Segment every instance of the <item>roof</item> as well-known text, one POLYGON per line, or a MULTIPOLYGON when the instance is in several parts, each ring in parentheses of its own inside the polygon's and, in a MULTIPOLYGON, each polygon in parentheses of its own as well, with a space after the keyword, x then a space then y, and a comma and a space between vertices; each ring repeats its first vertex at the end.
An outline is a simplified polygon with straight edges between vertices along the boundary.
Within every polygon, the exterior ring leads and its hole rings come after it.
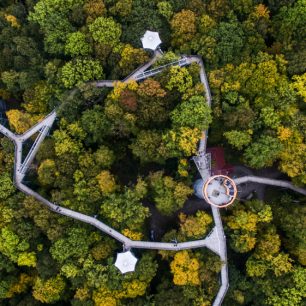
POLYGON ((232 173, 233 169, 232 165, 228 164, 226 164, 225 159, 224 149, 221 147, 210 147, 212 148, 207 148, 207 153, 211 153, 211 174, 214 175, 229 175, 232 173))
POLYGON ((133 272, 135 269, 136 264, 138 260, 133 254, 131 251, 126 251, 128 252, 119 253, 117 254, 117 258, 115 264, 115 266, 119 269, 122 274, 129 272, 133 272))
POLYGON ((154 32, 150 31, 147 30, 144 35, 141 39, 142 43, 144 49, 147 49, 156 50, 159 45, 160 45, 162 41, 160 39, 159 34, 158 32, 154 32))

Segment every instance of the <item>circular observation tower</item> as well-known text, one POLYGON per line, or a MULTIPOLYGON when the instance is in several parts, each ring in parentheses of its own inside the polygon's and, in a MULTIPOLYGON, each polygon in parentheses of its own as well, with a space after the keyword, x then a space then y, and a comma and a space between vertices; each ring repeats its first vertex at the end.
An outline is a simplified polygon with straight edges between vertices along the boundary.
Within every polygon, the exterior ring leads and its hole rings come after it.
POLYGON ((232 179, 227 176, 223 175, 216 175, 208 178, 205 182, 201 179, 197 180, 194 185, 195 195, 200 198, 205 200, 208 203, 216 207, 221 208, 226 207, 232 204, 236 198, 237 194, 237 188, 235 183, 232 179))

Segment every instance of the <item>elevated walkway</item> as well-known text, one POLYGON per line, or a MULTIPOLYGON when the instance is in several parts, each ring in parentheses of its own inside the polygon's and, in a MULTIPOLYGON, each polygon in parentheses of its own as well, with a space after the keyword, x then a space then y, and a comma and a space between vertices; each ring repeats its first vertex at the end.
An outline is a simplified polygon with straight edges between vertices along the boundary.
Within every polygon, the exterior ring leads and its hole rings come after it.
POLYGON ((273 179, 261 177, 253 176, 245 176, 243 177, 242 177, 234 179, 234 181, 236 184, 237 185, 245 183, 250 182, 268 185, 290 189, 296 192, 301 194, 306 195, 306 191, 305 189, 300 187, 294 186, 291 182, 273 179))

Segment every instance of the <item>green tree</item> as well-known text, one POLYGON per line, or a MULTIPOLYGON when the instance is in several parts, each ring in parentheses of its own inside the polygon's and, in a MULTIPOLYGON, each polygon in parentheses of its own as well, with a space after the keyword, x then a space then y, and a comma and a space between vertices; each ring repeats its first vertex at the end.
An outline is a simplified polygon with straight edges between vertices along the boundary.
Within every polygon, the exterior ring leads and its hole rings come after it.
POLYGON ((111 124, 109 120, 106 116, 102 107, 98 105, 95 105, 93 109, 89 109, 84 111, 82 114, 81 121, 82 127, 87 134, 88 134, 88 139, 87 137, 86 142, 93 143, 102 143, 104 138, 110 133, 111 124))
POLYGON ((247 163, 252 167, 256 168, 260 168, 264 167, 271 166, 278 157, 282 148, 280 143, 278 139, 271 136, 262 135, 257 142, 252 143, 249 147, 245 150, 244 157, 247 163))
POLYGON ((0 177, 0 199, 3 200, 4 200, 11 196, 15 191, 11 177, 8 173, 2 173, 0 177))
POLYGON ((56 302, 60 300, 65 288, 65 283, 62 277, 58 275, 55 277, 50 278, 47 280, 42 280, 42 279, 38 277, 35 282, 33 289, 33 294, 34 298, 42 303, 52 303, 56 302))
POLYGON ((109 17, 99 17, 94 20, 94 22, 89 25, 89 30, 92 36, 95 41, 102 44, 109 45, 112 47, 116 46, 118 44, 121 34, 122 34, 121 25, 115 22, 113 18, 109 17))
POLYGON ((89 236, 88 231, 82 228, 71 228, 67 233, 66 237, 60 239, 55 242, 50 249, 50 252, 53 258, 60 263, 64 263, 67 259, 72 258, 84 258, 89 251, 89 246, 95 241, 93 240, 94 232, 89 236))
POLYGON ((246 146, 250 143, 252 139, 250 133, 247 131, 243 131, 233 130, 224 133, 225 138, 228 140, 229 144, 230 144, 239 150, 246 146))
POLYGON ((190 47, 188 47, 188 43, 191 41, 194 36, 196 32, 196 15, 193 11, 189 10, 183 10, 180 12, 176 13, 173 17, 170 22, 172 33, 172 40, 171 42, 173 46, 177 47, 182 51, 186 51, 190 50, 190 47))
POLYGON ((130 146, 129 146, 135 156, 139 158, 141 162, 157 162, 159 163, 164 161, 164 159, 159 152, 159 149, 162 141, 162 137, 161 134, 156 131, 152 130, 141 130, 137 135, 137 137, 130 146))
POLYGON ((38 169, 38 176, 39 182, 43 185, 48 186, 52 185, 55 181, 57 174, 56 166, 54 160, 50 159, 45 159, 40 165, 38 169))
POLYGON ((0 252, 6 256, 12 261, 16 263, 20 266, 29 266, 36 267, 36 254, 33 252, 28 252, 30 247, 29 243, 24 239, 22 239, 15 233, 7 227, 1 228, 0 239, 0 252))
POLYGON ((114 152, 107 147, 105 146, 100 146, 96 152, 94 153, 94 157, 95 161, 98 165, 99 166, 103 168, 110 168, 113 163, 115 159, 115 155, 114 152))
POLYGON ((80 55, 83 56, 87 55, 91 53, 91 47, 86 40, 86 37, 84 33, 80 32, 74 32, 76 33, 72 33, 67 36, 67 41, 65 47, 65 53, 72 56, 76 56, 80 55))
POLYGON ((103 78, 103 69, 98 60, 94 60, 86 59, 75 59, 77 60, 67 62, 61 69, 61 81, 65 88, 71 88, 84 82, 92 80, 99 79, 103 78))
POLYGON ((79 141, 74 139, 69 135, 67 131, 63 130, 58 130, 54 132, 55 146, 55 151, 57 156, 60 156, 67 153, 74 154, 80 154, 82 149, 82 143, 79 141))
POLYGON ((163 175, 163 171, 153 173, 148 177, 149 185, 152 191, 152 198, 155 203, 158 210, 163 214, 167 215, 171 215, 179 209, 182 208, 189 195, 191 195, 193 191, 192 189, 183 183, 174 181, 171 177, 163 175))
POLYGON ((213 37, 216 41, 216 46, 215 51, 218 57, 220 64, 230 63, 234 63, 238 61, 239 57, 237 55, 241 56, 242 47, 244 46, 245 37, 242 29, 239 23, 234 22, 230 23, 221 22, 217 28, 213 32, 213 37))
POLYGON ((166 85, 166 89, 171 90, 176 89, 178 92, 183 93, 189 88, 191 88, 193 84, 192 78, 188 71, 185 67, 182 68, 178 66, 172 66, 169 68, 169 72, 168 81, 166 85))
POLYGON ((159 13, 169 21, 173 14, 173 9, 171 3, 167 1, 162 1, 157 4, 157 5, 159 13))
POLYGON ((180 223, 180 232, 185 236, 188 238, 197 239, 202 239, 207 232, 211 223, 212 223, 212 217, 208 214, 207 213, 202 211, 198 211, 195 215, 196 216, 186 216, 186 215, 182 213, 179 215, 180 223))
POLYGON ((145 219, 149 216, 149 212, 148 208, 142 205, 141 200, 144 195, 139 194, 137 191, 137 185, 136 190, 128 189, 126 188, 123 193, 117 194, 110 194, 103 202, 101 206, 101 215, 107 219, 113 227, 123 229, 128 228, 132 230, 136 230, 141 229, 144 223, 145 219))
POLYGON ((69 19, 71 11, 77 6, 81 6, 83 4, 83 0, 74 0, 67 2, 68 1, 58 0, 53 1, 51 0, 39 0, 35 5, 33 11, 29 13, 28 19, 32 22, 38 23, 44 35, 44 40, 45 48, 49 53, 54 54, 63 54, 67 35, 73 31, 73 27, 69 19))
POLYGON ((283 241, 290 254, 296 258, 301 263, 299 264, 305 265, 306 261, 306 251, 305 234, 303 229, 305 225, 305 217, 306 211, 305 206, 301 205, 293 205, 293 200, 291 197, 287 197, 283 196, 280 201, 281 205, 276 205, 272 208, 276 217, 276 223, 279 228, 283 231, 282 238, 283 241))
POLYGON ((174 127, 185 127, 196 128, 200 130, 206 130, 211 122, 212 122, 211 111, 204 97, 202 96, 192 96, 188 101, 184 101, 180 104, 172 111, 171 115, 172 123, 174 127))
POLYGON ((23 98, 25 103, 23 105, 26 111, 32 113, 47 113, 47 112, 49 108, 49 103, 52 96, 52 91, 53 91, 52 87, 45 82, 43 81, 37 83, 32 87, 27 89, 23 94, 23 98))

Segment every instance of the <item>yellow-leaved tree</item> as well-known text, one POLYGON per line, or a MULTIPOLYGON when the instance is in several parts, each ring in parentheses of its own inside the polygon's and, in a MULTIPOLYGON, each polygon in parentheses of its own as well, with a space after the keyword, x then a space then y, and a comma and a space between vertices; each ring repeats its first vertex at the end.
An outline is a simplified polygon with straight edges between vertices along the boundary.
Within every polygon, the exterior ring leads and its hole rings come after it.
POLYGON ((207 213, 203 211, 198 211, 195 216, 186 216, 186 215, 182 213, 179 215, 180 223, 180 230, 183 235, 189 238, 199 239, 205 235, 209 227, 209 226, 212 222, 212 217, 207 213))
POLYGON ((11 129, 12 128, 19 134, 23 133, 29 129, 37 122, 42 119, 42 117, 38 115, 30 115, 21 111, 16 109, 14 109, 7 111, 6 114, 8 118, 11 129))
POLYGON ((173 274, 173 281, 175 285, 191 285, 195 286, 200 285, 200 281, 199 272, 200 264, 197 258, 190 256, 191 252, 184 250, 176 253, 173 260, 170 265, 171 271, 173 274))
POLYGON ((104 170, 100 172, 100 173, 97 177, 98 182, 100 189, 101 190, 103 194, 108 194, 114 192, 116 189, 116 185, 114 177, 108 170, 104 170))

